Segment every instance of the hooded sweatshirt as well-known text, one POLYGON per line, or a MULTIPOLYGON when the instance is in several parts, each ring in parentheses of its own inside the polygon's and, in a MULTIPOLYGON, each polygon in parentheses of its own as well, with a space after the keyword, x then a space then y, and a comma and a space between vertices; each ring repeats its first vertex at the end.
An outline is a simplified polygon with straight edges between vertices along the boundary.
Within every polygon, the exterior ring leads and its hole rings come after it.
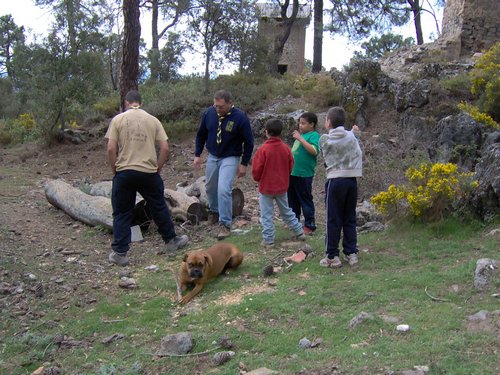
POLYGON ((253 179, 259 183, 259 193, 269 195, 281 195, 287 192, 289 184, 289 177, 293 167, 294 161, 292 153, 289 147, 278 137, 270 137, 255 153, 252 164, 252 173, 253 179))
POLYGON ((352 131, 347 131, 343 126, 339 126, 334 129, 330 129, 328 133, 321 136, 319 142, 321 153, 325 162, 327 178, 352 177, 362 177, 362 153, 361 148, 357 139, 352 131))

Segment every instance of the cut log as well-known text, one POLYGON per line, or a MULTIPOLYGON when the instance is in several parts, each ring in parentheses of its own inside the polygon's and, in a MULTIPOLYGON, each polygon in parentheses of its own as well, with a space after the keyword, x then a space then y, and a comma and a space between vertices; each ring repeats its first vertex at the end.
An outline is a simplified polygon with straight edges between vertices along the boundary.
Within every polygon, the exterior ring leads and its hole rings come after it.
POLYGON ((232 207, 233 217, 236 217, 241 215, 243 211, 244 203, 244 194, 242 190, 238 188, 233 188, 232 193, 232 207))
POLYGON ((208 218, 208 211, 207 207, 203 204, 198 202, 199 203, 193 203, 188 207, 187 212, 187 217, 190 222, 195 225, 197 225, 202 221, 206 221, 208 218))
POLYGON ((197 197, 200 202, 204 205, 208 207, 208 199, 206 191, 206 180, 205 176, 200 176, 194 183, 190 185, 184 184, 176 184, 176 190, 183 192, 189 196, 197 197))
POLYGON ((111 198, 112 186, 112 181, 102 181, 91 185, 90 193, 89 194, 93 196, 101 196, 109 198, 111 198))
POLYGON ((63 181, 58 179, 47 182, 44 187, 46 197, 49 203, 58 208, 66 212, 69 216, 86 224, 93 226, 100 225, 112 231, 113 218, 112 220, 112 208, 110 199, 100 196, 91 196, 63 181))
POLYGON ((199 202, 198 198, 185 194, 184 192, 170 189, 164 189, 164 196, 171 213, 173 220, 189 221, 193 224, 198 224, 202 220, 206 220, 208 216, 208 213, 204 205, 199 202))

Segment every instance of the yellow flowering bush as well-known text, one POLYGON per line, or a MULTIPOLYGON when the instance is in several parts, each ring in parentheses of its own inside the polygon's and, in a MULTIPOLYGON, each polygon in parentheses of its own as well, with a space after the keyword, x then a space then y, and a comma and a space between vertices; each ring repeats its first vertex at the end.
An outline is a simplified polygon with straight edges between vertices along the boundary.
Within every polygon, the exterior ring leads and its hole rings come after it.
POLYGON ((478 60, 470 74, 472 83, 471 92, 473 94, 479 99, 477 104, 481 111, 490 115, 496 122, 500 121, 500 42, 497 42, 486 52, 478 60))
POLYGON ((485 125, 496 129, 500 129, 500 125, 489 115, 485 113, 480 111, 478 107, 468 103, 463 102, 458 104, 458 108, 463 111, 468 113, 475 121, 485 124, 485 125))
POLYGON ((31 113, 26 113, 19 115, 17 120, 16 121, 19 126, 25 129, 34 129, 36 125, 36 123, 31 113))
POLYGON ((402 201, 406 198, 407 194, 406 191, 393 185, 390 185, 387 191, 380 192, 371 198, 371 201, 377 208, 381 213, 390 216, 396 215, 399 210, 399 207, 402 201))
POLYGON ((20 115, 16 118, 10 119, 0 119, 0 144, 4 145, 21 143, 36 136, 37 131, 36 122, 32 114, 30 113, 25 113, 20 115))
POLYGON ((429 220, 437 220, 442 218, 446 209, 448 209, 453 203, 457 202, 478 186, 477 182, 473 180, 473 173, 463 173, 458 171, 457 165, 450 163, 430 163, 424 164, 417 168, 413 167, 408 168, 405 175, 408 180, 407 186, 399 187, 392 185, 385 191, 380 192, 371 198, 372 203, 381 213, 391 216, 398 212, 398 208, 407 208, 413 217, 429 220))

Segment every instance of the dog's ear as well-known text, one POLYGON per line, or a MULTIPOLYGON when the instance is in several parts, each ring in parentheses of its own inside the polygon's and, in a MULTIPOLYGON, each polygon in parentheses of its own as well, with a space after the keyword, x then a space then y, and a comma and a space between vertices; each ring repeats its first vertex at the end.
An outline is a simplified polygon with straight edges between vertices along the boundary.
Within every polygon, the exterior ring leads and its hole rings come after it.
POLYGON ((204 256, 205 262, 206 264, 210 266, 212 266, 212 261, 211 257, 210 257, 206 255, 204 256))
POLYGON ((188 257, 188 254, 186 253, 183 258, 183 262, 186 262, 188 257))

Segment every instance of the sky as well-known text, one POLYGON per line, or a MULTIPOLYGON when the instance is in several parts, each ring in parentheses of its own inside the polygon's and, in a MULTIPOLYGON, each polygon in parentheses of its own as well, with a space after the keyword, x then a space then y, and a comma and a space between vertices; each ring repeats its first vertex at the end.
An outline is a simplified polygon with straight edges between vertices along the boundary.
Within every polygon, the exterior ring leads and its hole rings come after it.
MULTIPOLYGON (((45 35, 51 24, 52 18, 50 10, 36 7, 33 0, 0 0, 0 16, 8 14, 12 15, 15 23, 19 26, 24 26, 26 31, 31 31, 37 34, 45 35)), ((323 66, 328 70, 333 67, 340 69, 348 63, 353 54, 357 50, 361 51, 360 47, 349 42, 347 38, 337 36, 333 37, 328 33, 324 33, 323 46, 323 66)), ((434 20, 424 11, 423 16, 424 41, 429 42, 431 33, 437 34, 434 20)), ((305 58, 312 61, 313 53, 313 22, 311 22, 306 32, 305 58)), ((181 69, 181 73, 191 72, 202 73, 204 69, 202 60, 198 61, 190 58, 188 64, 181 69)), ((405 37, 412 36, 415 40, 414 29, 412 23, 394 30, 393 33, 402 35, 405 37)), ((145 14, 142 21, 143 26, 142 30, 143 34, 142 36, 146 42, 149 49, 151 43, 150 36, 144 34, 150 29, 144 26, 148 24, 147 17, 145 14)), ((441 24, 442 12, 439 15, 439 24, 441 24)))

